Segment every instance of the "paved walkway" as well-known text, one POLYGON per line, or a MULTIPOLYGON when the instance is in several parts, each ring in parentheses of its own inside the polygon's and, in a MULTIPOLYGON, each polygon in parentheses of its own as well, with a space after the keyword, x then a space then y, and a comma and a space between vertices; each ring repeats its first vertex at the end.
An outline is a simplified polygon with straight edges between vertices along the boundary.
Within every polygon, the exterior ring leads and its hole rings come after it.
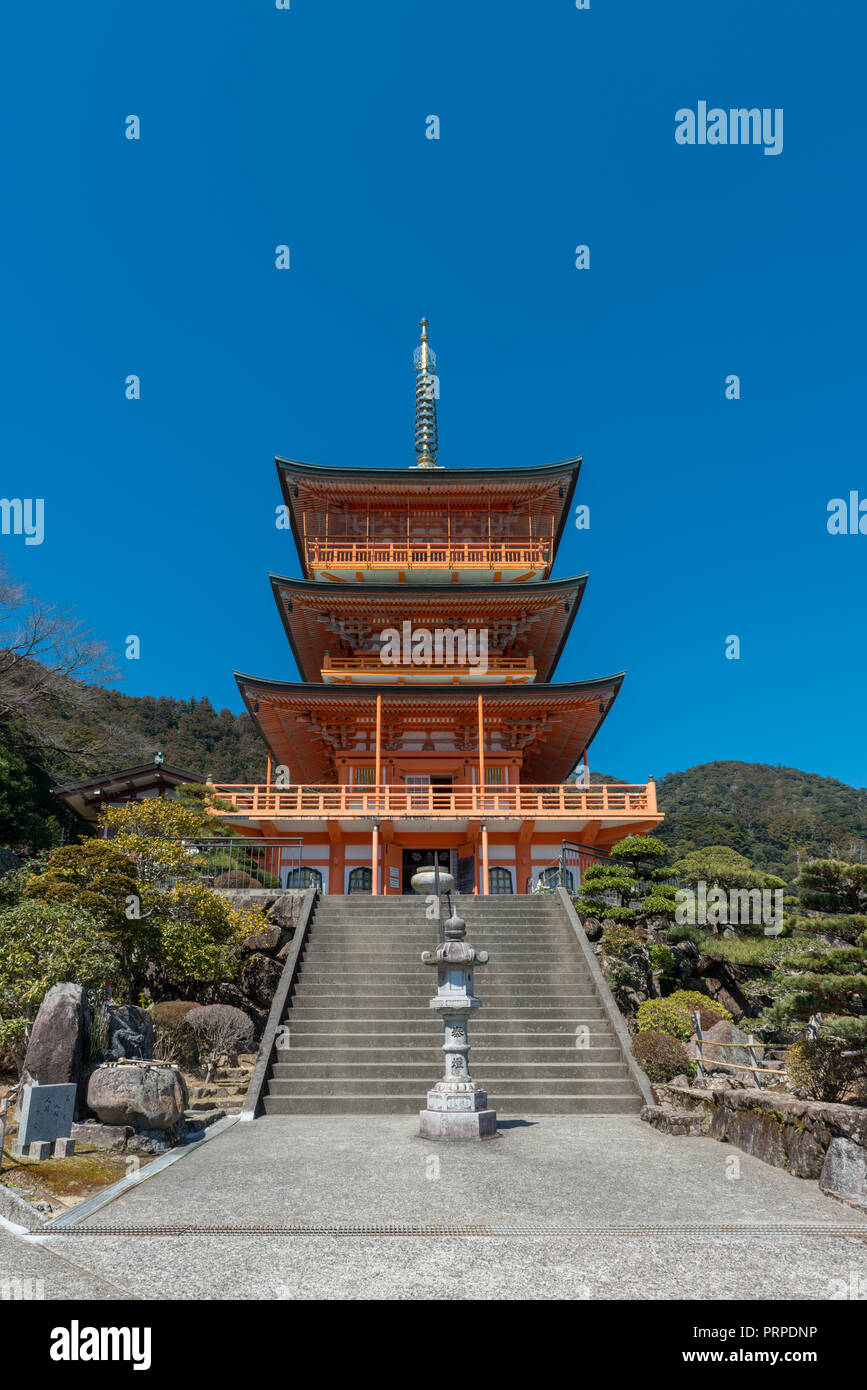
MULTIPOLYGON (((416 1137, 412 1117, 273 1117, 233 1127, 91 1217, 85 1234, 45 1236, 27 1251, 74 1262, 58 1272, 58 1279, 93 1277, 93 1297, 111 1297, 116 1287, 142 1298, 613 1298, 830 1298, 837 1288, 867 1277, 867 1217, 822 1195, 815 1183, 800 1180, 709 1139, 670 1139, 634 1118, 535 1117, 503 1123, 503 1137, 480 1144, 438 1145, 416 1137), (167 1225, 172 1222, 211 1226, 428 1223, 483 1224, 505 1232, 495 1236, 191 1234, 174 1237, 98 1235, 99 1225, 167 1225), (844 1234, 753 1231, 751 1225, 845 1227, 844 1234), (688 1225, 733 1228, 689 1232, 688 1225)), ((59 1297, 53 1275, 46 1283, 46 1296, 59 1297)))

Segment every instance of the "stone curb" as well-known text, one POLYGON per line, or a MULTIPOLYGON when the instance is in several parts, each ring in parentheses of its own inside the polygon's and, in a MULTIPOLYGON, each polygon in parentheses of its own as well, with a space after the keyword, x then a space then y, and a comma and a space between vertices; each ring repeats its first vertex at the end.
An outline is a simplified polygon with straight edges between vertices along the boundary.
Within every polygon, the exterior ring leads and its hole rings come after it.
POLYGON ((556 890, 577 939, 581 951, 588 966, 598 994, 618 1041, 625 1062, 646 1106, 655 1106, 655 1100, 649 1079, 637 1062, 632 1052, 632 1039, 625 1022, 590 944, 567 890, 559 886, 556 890))
POLYGON ((262 1099, 274 1050, 277 1032, 283 1018, 291 987, 294 982, 301 952, 306 939, 318 890, 310 886, 306 891, 288 956, 274 995, 252 1075, 240 1114, 240 1120, 246 1122, 254 1119, 262 1112, 262 1099))
POLYGON ((42 1231, 45 1227, 46 1223, 41 1214, 37 1211, 32 1206, 2 1184, 0 1184, 0 1216, 17 1226, 23 1227, 32 1232, 42 1231))

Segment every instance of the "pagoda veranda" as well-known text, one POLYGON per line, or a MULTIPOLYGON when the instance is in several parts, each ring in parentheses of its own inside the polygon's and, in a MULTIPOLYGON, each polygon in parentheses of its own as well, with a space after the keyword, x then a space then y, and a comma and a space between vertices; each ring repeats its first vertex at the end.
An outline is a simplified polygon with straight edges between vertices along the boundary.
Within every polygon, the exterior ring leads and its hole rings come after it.
POLYGON ((269 749, 268 778, 260 785, 219 787, 220 798, 232 805, 223 815, 238 832, 267 842, 283 887, 315 886, 328 893, 405 893, 417 868, 435 860, 452 872, 462 893, 524 893, 552 872, 565 842, 603 850, 627 834, 649 832, 658 822, 654 784, 624 787, 566 780, 588 751, 620 688, 624 674, 554 685, 551 681, 586 587, 587 575, 555 580, 550 577, 582 461, 507 469, 445 469, 437 463, 436 364, 423 319, 416 353, 415 465, 406 469, 335 468, 275 460, 303 578, 269 577, 301 681, 283 682, 235 673, 241 694, 269 749))

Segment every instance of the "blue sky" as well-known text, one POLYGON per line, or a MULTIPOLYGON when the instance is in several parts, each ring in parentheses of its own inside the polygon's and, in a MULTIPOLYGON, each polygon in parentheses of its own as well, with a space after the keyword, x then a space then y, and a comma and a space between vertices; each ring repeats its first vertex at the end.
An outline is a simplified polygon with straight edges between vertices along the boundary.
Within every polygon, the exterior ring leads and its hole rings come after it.
POLYGON ((717 758, 782 763, 866 785, 864 596, 867 537, 827 534, 828 500, 867 488, 864 443, 864 17, 849 4, 738 0, 719 6, 592 0, 588 12, 567 1, 408 5, 405 0, 293 0, 287 12, 268 1, 73 5, 47 0, 6 15, 2 91, 4 126, 2 495, 45 498, 45 543, 0 537, 13 572, 47 600, 74 605, 116 654, 124 692, 209 697, 217 707, 240 708, 231 668, 291 680, 295 673, 265 574, 298 572, 290 535, 275 528, 275 453, 331 465, 403 466, 412 460, 413 348, 423 313, 440 363, 440 462, 448 466, 523 466, 585 455, 578 499, 591 507, 590 532, 567 528, 555 573, 592 575, 559 675, 563 679, 629 672, 590 763, 635 781, 717 758), (675 111, 707 105, 784 109, 784 149, 676 144, 675 111), (126 635, 141 636, 141 660, 124 660, 126 635), (275 270, 274 248, 291 246, 291 270, 275 270), (141 376, 141 400, 125 400, 125 377, 141 376), (575 245, 590 245, 590 270, 575 270, 575 245), (740 376, 741 400, 725 400, 725 377, 740 376), (141 117, 141 140, 124 138, 127 115, 141 117), (724 659, 727 635, 741 637, 741 659, 724 659), (439 115, 440 140, 425 139, 425 118, 439 115))

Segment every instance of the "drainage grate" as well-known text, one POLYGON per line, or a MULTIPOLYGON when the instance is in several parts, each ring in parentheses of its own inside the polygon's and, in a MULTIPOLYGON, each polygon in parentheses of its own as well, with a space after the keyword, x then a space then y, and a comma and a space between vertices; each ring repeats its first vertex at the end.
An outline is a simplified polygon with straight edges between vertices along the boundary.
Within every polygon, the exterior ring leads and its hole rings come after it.
POLYGON ((215 1236, 434 1237, 646 1237, 679 1236, 704 1238, 718 1236, 759 1237, 853 1237, 867 1241, 867 1226, 811 1223, 725 1224, 682 1224, 637 1226, 546 1227, 519 1224, 391 1223, 285 1224, 220 1225, 216 1224, 180 1223, 163 1225, 79 1225, 48 1228, 45 1233, 61 1235, 146 1237, 215 1236))

